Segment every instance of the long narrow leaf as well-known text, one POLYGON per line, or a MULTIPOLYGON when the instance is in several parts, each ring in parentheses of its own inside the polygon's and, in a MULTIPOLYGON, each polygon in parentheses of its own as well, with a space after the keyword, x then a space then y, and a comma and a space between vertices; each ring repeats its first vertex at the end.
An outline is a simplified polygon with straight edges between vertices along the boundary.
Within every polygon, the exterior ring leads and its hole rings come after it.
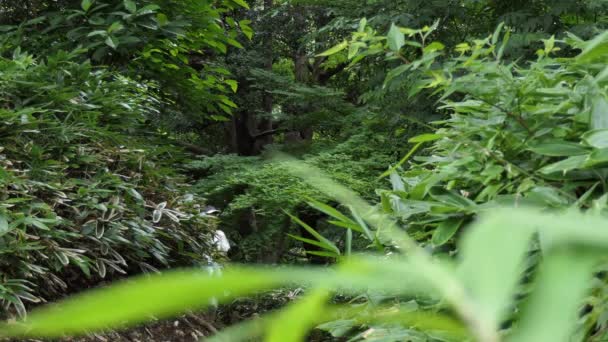
POLYGON ((340 254, 340 251, 338 247, 330 241, 321 235, 314 229, 304 222, 298 218, 292 215, 287 213, 288 216, 302 227, 318 240, 318 241, 327 246, 337 254, 340 254))
POLYGON ((591 276, 594 264, 595 258, 581 250, 571 249, 565 249, 549 254, 541 266, 540 275, 535 288, 524 309, 520 324, 508 342, 531 342, 546 341, 565 342, 570 341, 570 337, 577 323, 577 314, 585 294, 589 289, 591 276))
POLYGON ((269 342, 298 341, 303 341, 309 330, 319 323, 319 318, 323 316, 324 307, 329 297, 329 291, 322 289, 317 289, 298 302, 291 305, 284 309, 281 315, 282 324, 275 324, 270 327, 270 330, 265 340, 269 342))
POLYGON ((288 236, 296 240, 312 245, 322 248, 326 250, 335 254, 335 252, 331 246, 322 243, 317 241, 290 234, 288 234, 288 236))
POLYGON ((330 206, 315 200, 311 198, 308 198, 308 204, 312 207, 338 220, 349 223, 355 223, 349 218, 345 215, 341 213, 341 212, 330 206))

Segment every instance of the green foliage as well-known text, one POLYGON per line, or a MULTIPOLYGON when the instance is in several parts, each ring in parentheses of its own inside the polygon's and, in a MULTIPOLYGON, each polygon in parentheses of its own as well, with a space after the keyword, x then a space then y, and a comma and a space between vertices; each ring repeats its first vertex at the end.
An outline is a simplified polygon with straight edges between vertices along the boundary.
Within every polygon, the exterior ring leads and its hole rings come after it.
POLYGON ((0 58, 0 113, 2 142, 0 161, 0 249, 3 256, 0 266, 0 299, 6 308, 16 309, 18 314, 25 315, 25 301, 38 303, 105 278, 113 278, 122 274, 155 271, 175 264, 190 265, 208 262, 210 233, 214 222, 198 216, 195 205, 201 206, 200 200, 193 201, 182 197, 185 186, 177 173, 167 167, 169 161, 180 161, 177 150, 162 145, 159 137, 147 133, 142 124, 148 114, 157 110, 158 102, 153 96, 153 85, 138 82, 107 70, 94 68, 88 63, 78 63, 77 55, 59 52, 44 59, 37 59, 16 49, 12 58, 0 58))
POLYGON ((575 330, 576 309, 588 289, 588 279, 608 244, 608 236, 596 228, 605 224, 605 220, 594 215, 572 212, 560 215, 547 215, 535 210, 513 209, 493 209, 471 228, 460 245, 459 263, 437 260, 412 241, 390 217, 380 214, 351 192, 319 174, 318 170, 304 165, 292 163, 292 170, 319 189, 366 214, 363 218, 408 254, 382 258, 363 256, 349 258, 334 270, 297 269, 293 268, 273 269, 232 268, 220 277, 210 277, 197 271, 172 273, 140 279, 82 295, 34 313, 25 323, 4 325, 4 336, 54 337, 143 322, 152 313, 160 317, 175 314, 189 308, 204 307, 213 296, 225 301, 237 296, 291 283, 306 284, 315 289, 303 298, 269 317, 250 321, 219 334, 213 340, 243 340, 256 336, 263 336, 270 342, 290 335, 292 340, 300 340, 311 327, 329 319, 388 325, 402 337, 421 341, 429 339, 462 340, 473 338, 480 341, 567 341, 575 330), (444 308, 440 311, 426 311, 410 312, 398 303, 367 308, 350 309, 327 304, 328 291, 355 293, 362 291, 379 291, 396 296, 425 296, 443 300, 444 308), (528 300, 515 326, 507 332, 499 333, 501 321, 507 317, 523 271, 522 263, 533 239, 537 234, 542 238, 541 246, 544 259, 528 300), (451 311, 459 320, 448 318, 451 311), (549 305, 553 314, 545 314, 549 305))
POLYGON ((170 0, 147 1, 141 0, 85 0, 80 3, 59 4, 35 17, 16 25, 3 26, 3 43, 8 51, 19 47, 41 57, 59 50, 78 51, 83 60, 89 58, 96 64, 106 64, 134 78, 141 78, 156 82, 165 106, 159 107, 161 114, 153 117, 154 121, 164 128, 176 126, 172 118, 177 115, 198 123, 210 120, 226 120, 235 106, 229 96, 236 91, 236 81, 230 77, 230 73, 214 55, 227 53, 228 45, 237 48, 243 47, 236 39, 243 32, 250 36, 251 30, 246 20, 237 22, 228 15, 245 4, 226 0, 214 3, 195 1, 181 1, 177 4, 170 0))
MULTIPOLYGON (((238 241, 238 253, 232 258, 245 261, 259 261, 276 249, 276 242, 288 233, 295 233, 284 211, 296 214, 305 211, 315 213, 311 210, 303 208, 306 198, 311 197, 322 199, 328 199, 319 192, 289 173, 289 164, 272 162, 263 157, 251 157, 247 158, 230 155, 218 155, 190 163, 188 169, 202 177, 193 190, 215 205, 222 208, 221 229, 229 233, 233 241, 238 241)), ((374 191, 380 184, 377 175, 384 167, 395 160, 389 151, 383 151, 381 146, 387 142, 381 136, 359 135, 333 148, 319 147, 319 152, 303 154, 302 158, 308 162, 321 168, 331 176, 354 189, 358 193, 373 197, 374 191)))
POLYGON ((438 341, 442 340, 523 341, 602 340, 607 328, 606 282, 600 256, 607 239, 599 229, 608 205, 608 71, 607 3, 603 0, 457 0, 337 1, 315 0, 265 1, 131 0, 27 0, 0 5, 0 163, 0 290, 1 304, 23 316, 27 301, 38 303, 95 284, 100 280, 173 266, 206 264, 214 259, 210 238, 216 222, 199 213, 203 200, 187 192, 197 193, 222 211, 220 225, 237 245, 232 251, 235 260, 274 263, 299 260, 338 262, 336 270, 229 268, 225 277, 211 279, 196 272, 158 275, 113 289, 37 313, 24 325, 6 325, 8 335, 52 336, 139 322, 153 312, 164 318, 191 306, 204 307, 212 298, 221 301, 295 282, 311 293, 278 313, 226 330, 228 340, 263 335, 268 341, 301 340, 315 326, 340 339, 438 341), (276 151, 288 152, 312 166, 267 158, 276 151), (192 162, 174 143, 204 156, 192 162), (536 210, 507 210, 503 207, 534 206, 536 210), (363 250, 383 255, 352 257, 363 250), (324 173, 354 191, 336 186, 324 173), (181 175, 183 164, 194 185, 181 175), (380 196, 375 208, 364 202, 380 196))
MULTIPOLYGON (((564 40, 548 39, 543 41, 543 48, 537 51, 537 60, 521 64, 504 61, 504 51, 513 30, 507 29, 505 36, 500 25, 493 35, 455 46, 457 56, 443 60, 443 44, 426 41, 434 28, 419 30, 401 28, 401 34, 419 39, 404 42, 412 47, 393 48, 390 39, 401 41, 394 29, 391 37, 378 36, 371 28, 354 33, 350 45, 358 45, 359 53, 352 56, 354 62, 371 55, 387 55, 389 59, 401 59, 403 64, 390 71, 385 82, 403 82, 397 76, 403 73, 416 73, 421 81, 409 85, 409 94, 415 94, 426 88, 433 89, 443 104, 440 108, 450 114, 448 118, 434 123, 438 128, 433 135, 428 134, 411 139, 412 143, 433 142, 426 156, 415 156, 407 169, 395 174, 396 167, 390 170, 393 190, 381 192, 383 209, 401 221, 413 236, 439 255, 453 251, 449 242, 457 240, 459 231, 470 226, 469 222, 479 214, 504 205, 537 207, 554 210, 585 209, 589 215, 603 215, 606 207, 605 163, 603 157, 607 90, 606 67, 602 61, 606 59, 606 32, 586 41, 571 34, 564 40), (410 61, 403 57, 417 49, 422 51, 420 58, 410 61), (573 57, 555 57, 560 50, 580 52, 573 57)), ((578 338, 602 338, 601 332, 595 336, 592 327, 603 327, 605 323, 599 318, 606 307, 604 300, 597 298, 589 313, 585 313, 583 320, 585 327, 578 332, 578 338)), ((544 291, 551 292, 554 285, 547 284, 544 291)), ((604 287, 603 281, 598 281, 598 291, 604 287)), ((483 260, 485 254, 481 253, 478 258, 483 260)), ((545 240, 541 234, 541 245, 545 240)))

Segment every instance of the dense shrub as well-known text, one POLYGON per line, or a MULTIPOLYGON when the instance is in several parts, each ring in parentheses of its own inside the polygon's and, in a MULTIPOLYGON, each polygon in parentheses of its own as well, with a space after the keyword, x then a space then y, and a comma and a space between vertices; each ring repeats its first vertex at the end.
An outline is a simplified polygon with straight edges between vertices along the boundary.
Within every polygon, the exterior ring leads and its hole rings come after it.
MULTIPOLYGON (((238 242, 233 257, 240 260, 259 261, 276 251, 278 241, 283 241, 284 246, 279 247, 285 252, 293 242, 284 240, 287 233, 294 233, 296 227, 284 212, 306 216, 312 225, 321 224, 322 218, 317 211, 306 206, 306 199, 312 197, 323 200, 330 199, 289 172, 289 164, 285 162, 278 162, 266 156, 245 158, 232 155, 218 155, 191 162, 187 168, 201 180, 194 186, 194 191, 222 210, 221 221, 222 229, 228 232, 233 240, 238 242)), ((395 161, 395 157, 388 147, 390 143, 388 138, 371 132, 364 132, 353 136, 343 143, 333 144, 318 142, 302 156, 302 159, 321 168, 333 177, 369 199, 375 198, 375 189, 383 183, 377 177, 384 168, 395 161)))
MULTIPOLYGON (((440 109, 448 112, 448 118, 434 123, 436 131, 410 139, 418 147, 425 143, 432 145, 423 154, 404 161, 390 171, 393 190, 381 191, 381 208, 403 224, 404 228, 432 253, 440 255, 459 253, 454 248, 459 236, 479 215, 503 206, 538 207, 555 213, 581 209, 595 216, 605 216, 607 207, 606 182, 606 138, 608 130, 608 74, 605 63, 608 33, 602 33, 588 42, 570 34, 565 40, 548 39, 543 41, 543 49, 537 50, 537 60, 520 62, 505 61, 502 55, 509 43, 510 30, 497 29, 493 35, 456 46, 455 57, 445 56, 443 43, 423 41, 435 27, 418 30, 393 27, 387 36, 378 36, 363 23, 359 33, 354 35, 350 44, 357 44, 361 51, 359 56, 388 54, 389 59, 399 55, 410 46, 421 47, 422 53, 418 59, 399 66, 388 73, 387 84, 401 81, 396 77, 403 73, 419 74, 420 82, 405 85, 413 95, 425 88, 435 89, 442 103, 440 109), (422 37, 422 44, 405 39, 422 37)), ((596 297, 589 298, 576 338, 601 340, 606 322, 601 317, 607 306, 604 296, 605 279, 600 276, 594 280, 596 297)), ((544 254, 547 242, 541 235, 540 240, 531 246, 528 262, 532 267, 544 254)), ((345 328, 336 322, 330 329, 345 328)), ((526 278, 526 286, 530 286, 530 279, 526 278)))
POLYGON ((22 315, 25 308, 23 301, 38 302, 115 275, 160 269, 172 265, 190 265, 209 262, 209 235, 214 225, 212 221, 197 215, 198 200, 184 197, 184 180, 170 166, 171 161, 180 162, 179 151, 158 143, 162 140, 142 128, 147 113, 157 110, 158 102, 153 96, 154 88, 152 84, 139 83, 118 74, 83 63, 74 62, 72 54, 61 52, 39 60, 16 49, 13 58, 0 58, 0 113, 2 143, 0 157, 0 249, 3 256, 0 262, 0 298, 5 307, 13 307, 22 315))

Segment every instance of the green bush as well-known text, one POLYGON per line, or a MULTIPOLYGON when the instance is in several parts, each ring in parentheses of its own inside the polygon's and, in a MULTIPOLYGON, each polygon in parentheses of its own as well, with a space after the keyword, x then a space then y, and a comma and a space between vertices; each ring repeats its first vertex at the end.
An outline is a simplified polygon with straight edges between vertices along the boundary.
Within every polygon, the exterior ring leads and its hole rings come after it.
MULTIPOLYGON (((605 65, 608 32, 602 33, 588 42, 570 34, 563 41, 552 38, 543 41, 544 47, 537 51, 537 60, 519 63, 502 59, 512 30, 501 26, 490 37, 456 45, 453 58, 446 54, 444 44, 427 40, 437 26, 416 30, 393 26, 387 36, 380 36, 363 23, 349 44, 357 47, 358 53, 351 56, 356 61, 369 55, 388 55, 391 60, 407 54, 418 54, 418 59, 402 64, 389 72, 386 83, 402 82, 398 76, 404 73, 420 75, 417 83, 404 85, 412 95, 427 87, 434 90, 448 115, 445 119, 434 123, 437 131, 410 139, 415 145, 413 151, 425 143, 431 145, 424 154, 408 159, 409 155, 390 171, 393 190, 381 192, 382 208, 400 221, 417 240, 438 255, 456 254, 455 243, 463 230, 481 213, 503 206, 531 206, 553 211, 585 209, 590 215, 604 216, 607 208, 606 181, 606 145, 602 142, 608 128, 608 70, 605 65)), ((601 317, 607 308, 603 293, 606 281, 600 277, 595 282, 597 297, 589 300, 577 337, 601 339, 605 323, 601 317)), ((534 264, 543 247, 537 246, 531 250, 530 265, 534 264)))
POLYGON ((0 114, 2 143, 0 149, 0 254, 0 300, 5 307, 17 310, 20 315, 25 315, 25 301, 37 303, 95 283, 104 278, 114 278, 121 275, 153 271, 173 265, 207 264, 211 251, 208 241, 215 222, 197 215, 201 200, 182 197, 187 186, 179 175, 168 167, 172 162, 181 163, 178 150, 161 145, 161 139, 145 130, 143 124, 147 115, 157 110, 158 102, 153 96, 153 85, 137 82, 115 73, 83 63, 75 62, 75 54, 60 52, 39 60, 16 49, 12 58, 0 58, 0 114))
POLYGON ((224 303, 240 296, 293 283, 307 286, 307 294, 299 300, 272 314, 229 328, 209 340, 215 341, 239 341, 262 337, 267 341, 303 341, 311 329, 324 321, 333 320, 333 324, 321 325, 337 336, 349 331, 352 324, 364 324, 373 327, 355 339, 372 339, 424 341, 453 341, 474 340, 486 342, 509 341, 569 341, 577 326, 577 310, 589 287, 588 280, 596 266, 604 259, 603 252, 608 245, 608 235, 598 227, 605 226, 605 220, 588 213, 544 214, 537 210, 513 209, 497 209, 484 213, 483 218, 474 225, 459 244, 459 257, 457 262, 436 259, 402 232, 402 228, 390 217, 373 208, 351 191, 337 185, 322 175, 319 170, 302 164, 290 163, 291 171, 317 189, 361 213, 363 219, 381 236, 403 252, 381 257, 359 256, 346 258, 336 269, 273 268, 230 267, 221 277, 214 277, 200 271, 182 271, 138 279, 84 294, 33 313, 27 322, 2 325, 3 336, 20 337, 60 337, 111 328, 120 328, 147 321, 152 313, 157 317, 168 317, 188 309, 208 306, 213 297, 224 303), (522 289, 520 281, 525 268, 527 253, 537 236, 541 237, 543 260, 534 284, 528 288, 528 298, 512 328, 505 331, 501 323, 511 315, 515 297, 522 289), (375 306, 346 306, 327 303, 330 294, 337 291, 350 294, 377 292, 396 298, 421 296, 440 304, 427 310, 395 301, 375 306))
MULTIPOLYGON (((236 106, 229 97, 236 92, 238 85, 222 62, 221 58, 208 58, 210 54, 221 56, 230 48, 242 48, 237 40, 242 36, 251 37, 252 31, 247 20, 235 21, 230 15, 238 9, 247 7, 246 2, 229 0, 210 2, 184 0, 177 3, 172 0, 113 0, 43 1, 28 0, 30 9, 22 11, 23 19, 15 21, 0 17, 0 42, 4 52, 19 48, 25 49, 39 57, 44 57, 62 50, 79 52, 76 57, 83 62, 89 60, 95 65, 103 65, 135 79, 151 80, 158 84, 157 91, 163 100, 158 108, 161 115, 150 115, 156 125, 168 129, 186 126, 190 128, 205 121, 226 120, 236 106)), ((10 12, 11 8, 3 4, 0 10, 10 12)))
MULTIPOLYGON (((328 202, 329 198, 290 173, 288 164, 273 161, 264 156, 258 157, 241 157, 234 155, 219 155, 192 162, 186 167, 200 179, 196 184, 193 191, 205 198, 210 203, 222 209, 220 228, 228 233, 231 239, 238 242, 232 256, 234 260, 247 261, 269 261, 264 258, 280 248, 285 253, 295 241, 284 241, 282 247, 277 247, 288 233, 297 234, 296 225, 292 224, 285 212, 302 216, 308 216, 322 225, 322 217, 317 211, 306 206, 306 199, 311 197, 328 202)), ((368 132, 355 135, 342 143, 331 143, 315 142, 310 150, 301 157, 304 161, 321 168, 335 179, 355 190, 359 194, 370 200, 376 197, 374 190, 384 183, 377 178, 384 168, 394 162, 395 158, 387 147, 387 139, 381 135, 368 132)))

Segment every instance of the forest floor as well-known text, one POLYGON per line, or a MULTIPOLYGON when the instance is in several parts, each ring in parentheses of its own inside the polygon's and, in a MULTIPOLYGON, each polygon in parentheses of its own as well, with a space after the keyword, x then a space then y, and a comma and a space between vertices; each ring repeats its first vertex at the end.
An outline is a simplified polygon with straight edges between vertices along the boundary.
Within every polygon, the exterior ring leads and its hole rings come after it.
MULTIPOLYGON (((65 338, 54 340, 60 342, 194 342, 204 340, 205 337, 213 335, 222 329, 213 319, 213 315, 205 314, 197 314, 191 313, 175 319, 167 320, 161 320, 138 327, 125 330, 94 334, 85 337, 69 338, 65 338)), ((44 340, 28 339, 27 342, 40 342, 49 340, 44 340)), ((12 341, 24 341, 22 340, 9 340, 12 341)))
POLYGON ((148 324, 141 327, 120 331, 103 334, 97 334, 82 338, 63 339, 62 342, 164 342, 193 342, 201 340, 208 336, 214 335, 220 329, 210 316, 199 314, 189 314, 176 319, 160 321, 148 324))
MULTIPOLYGON (((124 330, 94 334, 84 337, 58 339, 57 342, 192 342, 204 340, 205 337, 211 336, 226 327, 248 320, 255 319, 265 313, 276 309, 290 302, 299 292, 277 290, 251 297, 238 299, 229 304, 203 312, 192 312, 173 319, 155 321, 141 326, 124 330)), ((40 340, 30 339, 25 342, 38 342, 50 340, 40 340)), ((11 340, 12 342, 24 340, 11 340)))
MULTIPOLYGON (((179 317, 171 319, 156 320, 139 326, 120 330, 97 333, 82 337, 37 340, 39 339, 14 339, 8 340, 0 338, 0 342, 41 342, 45 341, 68 342, 187 342, 204 341, 206 337, 214 335, 225 328, 245 321, 252 320, 285 306, 302 294, 303 288, 282 288, 246 297, 238 298, 229 303, 204 311, 190 312, 179 317)), ((308 337, 308 341, 331 341, 335 340, 316 330, 308 337)))

